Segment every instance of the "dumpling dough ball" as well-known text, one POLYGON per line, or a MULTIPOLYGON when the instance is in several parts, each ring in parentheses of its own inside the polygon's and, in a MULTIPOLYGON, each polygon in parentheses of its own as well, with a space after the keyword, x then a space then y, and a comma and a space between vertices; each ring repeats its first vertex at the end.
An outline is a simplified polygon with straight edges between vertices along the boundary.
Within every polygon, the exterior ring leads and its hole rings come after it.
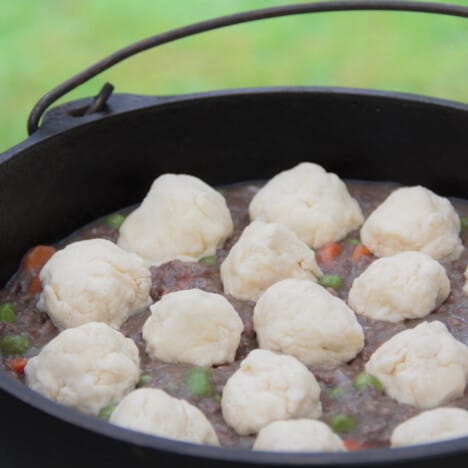
POLYGON ((371 356, 365 367, 367 372, 377 377, 383 385, 386 393, 401 403, 409 404, 422 409, 427 409, 442 405, 463 395, 465 388, 468 371, 468 347, 454 338, 443 323, 435 321, 433 322, 424 322, 412 329, 402 331, 398 333, 378 348, 371 356))
POLYGON ((184 400, 173 398, 162 390, 149 388, 142 388, 131 392, 121 401, 111 415, 110 422, 126 428, 167 438, 202 444, 219 445, 217 436, 211 424, 202 412, 193 405, 184 400))
POLYGON ((271 451, 296 451, 319 452, 331 452, 346 451, 343 441, 323 422, 309 419, 301 419, 297 420, 277 421, 262 428, 258 434, 253 447, 254 450, 271 451))
POLYGON ((463 289, 466 295, 467 294, 468 296, 468 266, 465 271, 465 277, 466 281, 465 285, 463 289))
POLYGON ((358 277, 354 281, 349 293, 348 302, 351 308, 357 313, 374 319, 395 322, 410 319, 422 318, 430 313, 446 300, 450 292, 450 283, 445 270, 438 262, 427 255, 419 252, 404 252, 390 257, 381 258, 375 261, 358 277))
POLYGON ((135 387, 140 375, 138 349, 133 341, 104 323, 91 322, 62 332, 45 346, 37 356, 30 359, 25 367, 26 383, 30 388, 59 403, 82 411, 89 414, 97 415, 104 406, 118 401, 135 387))
POLYGON ((305 280, 287 279, 275 284, 266 290, 257 303, 254 310, 253 321, 260 348, 276 351, 294 356, 307 366, 315 367, 327 367, 336 366, 352 359, 364 348, 364 333, 355 316, 354 312, 347 306, 345 302, 329 293, 326 289, 313 282, 305 280))
POLYGON ((437 260, 454 260, 459 257, 463 249, 459 235, 460 227, 460 220, 455 210, 448 199, 441 197, 421 186, 399 188, 391 193, 387 199, 372 212, 362 227, 361 232, 361 240, 377 257, 390 256, 403 251, 420 251, 429 255, 437 260))
POLYGON ((405 421, 397 426, 394 430, 391 437, 391 447, 397 447, 428 443, 466 436, 468 436, 468 411, 457 408, 440 408, 423 412, 416 416, 405 421))
POLYGON ((287 278, 295 278, 315 280, 321 275, 321 271, 316 262, 314 252, 289 229, 281 224, 256 221, 246 227, 221 266, 221 277, 225 292, 243 300, 255 300, 270 286, 280 280, 287 278))
POLYGON ((165 295, 151 307, 152 315, 148 318, 143 327, 143 337, 146 343, 147 352, 152 356, 167 362, 175 362, 192 364, 202 366, 207 366, 233 362, 243 329, 243 323, 233 306, 221 295, 207 292, 197 289, 190 289, 173 292, 165 295))
POLYGON ((241 362, 240 369, 229 378, 223 390, 221 405, 224 419, 238 434, 245 435, 257 432, 269 423, 277 420, 307 418, 319 418, 322 412, 320 397, 320 387, 312 373, 302 364, 292 356, 280 355, 264 350, 257 349, 250 352, 248 356, 241 362))
POLYGON ((233 224, 230 213, 223 196, 218 192, 198 178, 188 175, 164 174, 155 180, 149 192, 139 207, 128 216, 120 228, 118 246, 138 254, 150 264, 160 264, 175 259, 195 261, 205 256, 214 255, 217 248, 233 232, 233 224))
POLYGON ((351 231, 360 227, 364 219, 360 208, 356 200, 351 197, 343 181, 335 174, 326 172, 320 165, 304 162, 291 169, 281 172, 271 179, 255 196, 249 205, 249 213, 252 220, 281 223, 289 227, 304 242, 315 249, 329 242, 336 241, 343 238, 351 231))
POLYGON ((47 312, 54 324, 61 329, 75 327, 85 323, 95 321, 104 322, 111 326, 117 328, 134 313, 146 308, 150 303, 151 274, 143 260, 136 255, 123 250, 110 241, 102 239, 92 239, 73 243, 54 254, 41 271, 40 276, 43 289, 37 305, 38 309, 47 312))

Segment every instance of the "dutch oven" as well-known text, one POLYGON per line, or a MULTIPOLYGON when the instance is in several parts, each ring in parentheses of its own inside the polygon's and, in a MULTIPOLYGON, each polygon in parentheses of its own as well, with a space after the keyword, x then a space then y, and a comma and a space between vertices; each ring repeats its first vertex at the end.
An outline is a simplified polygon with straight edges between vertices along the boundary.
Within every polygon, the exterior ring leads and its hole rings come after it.
MULTIPOLYGON (((421 184, 443 195, 468 198, 467 160, 468 136, 468 106, 460 103, 399 93, 337 88, 290 87, 232 90, 168 97, 112 94, 112 87, 107 84, 95 99, 85 99, 65 104, 47 112, 40 127, 39 121, 46 108, 59 97, 96 74, 131 55, 151 47, 204 31, 258 19, 305 13, 344 10, 402 10, 468 17, 468 7, 417 2, 348 0, 286 6, 233 15, 196 24, 152 37, 132 45, 99 62, 44 96, 32 111, 29 122, 29 139, 0 155, 0 285, 4 284, 15 272, 24 253, 33 245, 55 242, 94 219, 141 200, 155 177, 164 172, 192 173, 213 185, 223 185, 251 179, 265 179, 285 168, 310 159, 345 178, 397 182, 410 185, 421 184)), ((351 453, 276 454, 194 445, 132 432, 49 401, 0 371, 0 418, 1 422, 0 465, 5 468, 37 465, 50 467, 117 466, 243 466, 259 464, 263 466, 294 465, 326 466, 377 465, 421 466, 433 460, 459 466, 468 455, 468 438, 408 448, 371 450, 351 453)))

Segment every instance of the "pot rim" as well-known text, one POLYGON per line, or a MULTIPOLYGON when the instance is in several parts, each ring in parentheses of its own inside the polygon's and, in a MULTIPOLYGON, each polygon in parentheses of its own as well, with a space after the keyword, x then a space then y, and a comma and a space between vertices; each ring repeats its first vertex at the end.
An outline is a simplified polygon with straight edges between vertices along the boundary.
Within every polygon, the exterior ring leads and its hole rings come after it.
POLYGON ((128 93, 115 93, 111 95, 108 101, 110 108, 100 112, 85 115, 78 117, 71 116, 69 112, 76 108, 92 102, 93 98, 88 97, 70 101, 49 109, 45 115, 43 123, 36 132, 17 144, 0 154, 0 165, 12 157, 17 153, 45 140, 96 122, 122 116, 143 110, 148 110, 153 107, 162 109, 183 104, 194 104, 199 101, 227 98, 261 97, 270 95, 305 94, 323 96, 338 96, 350 98, 369 98, 380 99, 384 102, 392 100, 411 105, 435 106, 441 109, 468 112, 468 103, 442 98, 413 93, 352 87, 318 86, 270 86, 260 87, 230 88, 175 95, 148 95, 128 93))

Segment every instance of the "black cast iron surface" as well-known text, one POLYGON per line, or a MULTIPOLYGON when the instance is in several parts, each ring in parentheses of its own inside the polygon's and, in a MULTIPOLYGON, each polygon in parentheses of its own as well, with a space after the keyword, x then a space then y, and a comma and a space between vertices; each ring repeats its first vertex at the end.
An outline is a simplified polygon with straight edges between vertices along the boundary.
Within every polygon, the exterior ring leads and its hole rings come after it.
MULTIPOLYGON (((68 110, 84 103, 74 103, 50 113, 42 128, 26 142, 0 156, 0 283, 5 282, 17 268, 21 257, 31 245, 52 243, 95 218, 141 200, 155 177, 164 172, 182 172, 194 174, 214 185, 268 177, 303 160, 312 160, 347 178, 398 181, 405 184, 422 184, 441 194, 468 198, 466 168, 468 140, 468 106, 426 98, 377 92, 339 89, 280 88, 221 92, 166 98, 112 95, 107 111, 78 118, 68 116, 68 110)), ((50 402, 5 375, 0 375, 0 404, 4 434, 0 444, 1 466, 29 466, 33 463, 52 467, 112 464, 116 466, 232 466, 260 463, 264 466, 291 464, 321 466, 361 466, 365 464, 422 466, 439 457, 452 466, 464 465, 468 448, 466 439, 423 447, 338 454, 264 454, 191 445, 130 432, 50 402)))

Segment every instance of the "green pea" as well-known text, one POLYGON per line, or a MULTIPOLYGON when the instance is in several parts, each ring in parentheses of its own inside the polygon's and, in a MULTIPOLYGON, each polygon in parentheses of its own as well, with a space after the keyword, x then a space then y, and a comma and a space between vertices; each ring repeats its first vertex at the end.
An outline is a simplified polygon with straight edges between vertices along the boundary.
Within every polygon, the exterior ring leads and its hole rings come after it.
POLYGON ((174 394, 178 391, 179 387, 178 386, 175 382, 169 381, 165 386, 164 390, 168 393, 170 394, 174 394))
POLYGON ((117 403, 110 403, 102 408, 99 413, 99 416, 100 418, 109 419, 111 415, 117 406, 117 403))
POLYGON ((119 229, 125 220, 126 218, 124 215, 116 213, 111 215, 106 218, 106 223, 107 225, 116 229, 119 229))
POLYGON ((207 256, 200 259, 199 262, 207 265, 216 265, 217 261, 217 258, 214 254, 213 256, 207 256))
POLYGON ((15 310, 13 304, 9 303, 2 303, 4 304, 0 304, 0 321, 8 322, 13 324, 16 320, 15 310))
POLYGON ((137 384, 137 387, 141 387, 151 382, 152 380, 152 376, 150 375, 145 374, 141 375, 139 380, 137 384))
POLYGON ((337 433, 343 433, 351 431, 356 425, 356 419, 351 416, 347 415, 343 413, 340 413, 333 416, 329 419, 329 424, 333 431, 337 433))
POLYGON ((328 397, 331 399, 337 399, 342 397, 344 393, 342 388, 338 386, 337 386, 333 388, 328 392, 328 397))
POLYGON ((378 378, 373 375, 369 374, 365 372, 363 372, 357 375, 356 375, 353 381, 353 384, 356 389, 362 391, 371 386, 375 388, 378 393, 383 394, 384 390, 382 383, 378 379, 378 378))
POLYGON ((349 238, 344 241, 348 244, 354 245, 358 245, 362 242, 358 239, 354 238, 349 238))
POLYGON ((342 278, 338 275, 326 274, 319 278, 318 283, 327 288, 332 288, 336 290, 340 289, 342 285, 342 278))
POLYGON ((199 397, 207 397, 213 395, 213 387, 210 380, 211 372, 210 368, 202 367, 193 367, 189 372, 187 376, 186 383, 187 387, 191 393, 195 394, 199 397))
POLYGON ((30 342, 28 338, 24 336, 18 335, 8 335, 4 336, 0 342, 0 348, 5 355, 23 354, 30 346, 30 342))
POLYGON ((461 233, 462 234, 464 234, 468 229, 468 217, 460 217, 461 233))

